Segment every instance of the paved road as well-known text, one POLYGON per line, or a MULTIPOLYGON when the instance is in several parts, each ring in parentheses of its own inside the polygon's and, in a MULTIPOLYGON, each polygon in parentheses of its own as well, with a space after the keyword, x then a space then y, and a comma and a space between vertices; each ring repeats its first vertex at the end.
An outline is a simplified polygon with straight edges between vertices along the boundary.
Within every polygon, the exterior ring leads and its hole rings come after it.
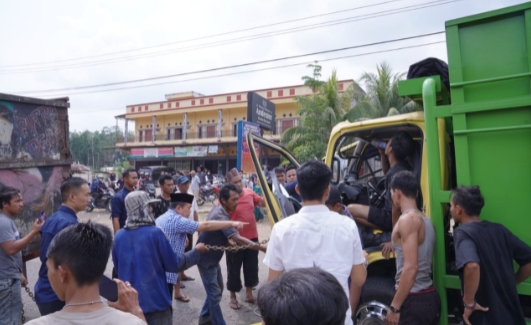
MULTIPOLYGON (((190 303, 185 303, 180 302, 173 300, 173 306, 174 310, 173 325, 180 325, 197 324, 197 320, 206 295, 196 266, 186 272, 197 279, 195 281, 185 282, 186 288, 181 291, 190 297, 190 303)), ((261 322, 261 318, 254 313, 256 306, 248 303, 244 303, 245 295, 244 288, 239 294, 239 300, 242 307, 240 310, 233 310, 228 306, 229 302, 229 293, 224 290, 221 306, 227 324, 234 325, 246 325, 261 322)), ((91 220, 112 227, 110 221, 109 214, 102 210, 95 210, 91 213, 80 213, 79 218, 83 221, 91 220)), ((25 308, 26 321, 36 318, 40 316, 35 303, 31 301, 27 294, 23 292, 23 300, 25 308)), ((31 289, 33 292, 33 287, 37 279, 40 266, 40 261, 37 259, 27 262, 27 271, 31 289)), ((263 221, 258 224, 259 235, 261 240, 269 237, 271 229, 268 221, 263 221)), ((265 256, 261 252, 259 256, 260 266, 259 276, 261 284, 265 283, 267 276, 267 267, 261 262, 265 256)), ((209 210, 213 206, 207 203, 205 206, 200 208, 199 214, 200 220, 205 220, 209 210)), ((226 284, 226 269, 225 258, 221 261, 222 271, 226 284)), ((110 258, 105 274, 110 277, 112 268, 112 261, 110 258)), ((195 235, 194 242, 198 239, 195 235)))

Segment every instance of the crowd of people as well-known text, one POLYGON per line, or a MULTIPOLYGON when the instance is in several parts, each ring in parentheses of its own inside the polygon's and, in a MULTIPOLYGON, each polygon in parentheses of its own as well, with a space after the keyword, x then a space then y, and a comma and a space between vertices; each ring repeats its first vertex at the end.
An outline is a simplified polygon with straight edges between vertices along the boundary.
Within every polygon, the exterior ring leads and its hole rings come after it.
MULTIPOLYGON (((90 187, 84 179, 72 177, 61 184, 62 206, 44 221, 37 219, 27 235, 21 239, 13 219, 22 209, 23 199, 19 191, 10 187, 0 187, 0 325, 20 324, 22 308, 21 286, 28 285, 22 271, 22 251, 37 234, 41 234, 39 278, 35 286, 35 297, 41 317, 28 324, 172 324, 172 300, 186 303, 191 300, 181 290, 192 278, 184 272, 196 264, 207 296, 198 317, 198 325, 226 325, 220 304, 224 288, 221 261, 225 252, 208 247, 246 246, 246 250, 226 251, 227 286, 230 308, 239 310, 242 306, 236 295, 245 287, 245 303, 258 305, 264 325, 332 324, 353 324, 354 314, 362 299, 368 263, 360 234, 361 228, 372 227, 389 232, 389 241, 382 244, 386 257, 392 250, 396 258, 395 293, 386 315, 386 324, 436 324, 440 321, 441 301, 432 281, 432 264, 436 235, 430 219, 418 208, 417 201, 420 191, 418 180, 405 160, 414 142, 406 132, 400 132, 392 138, 381 152, 386 192, 384 209, 358 205, 345 206, 338 188, 329 184, 333 174, 328 166, 316 160, 309 161, 297 168, 291 166, 273 168, 276 179, 303 206, 299 211, 274 225, 268 245, 259 244, 256 209, 265 208, 265 201, 256 190, 261 184, 255 176, 245 180, 240 170, 232 169, 226 175, 226 184, 219 190, 219 204, 213 207, 205 221, 198 221, 197 186, 209 178, 202 170, 185 175, 162 174, 159 179, 160 195, 153 199, 145 192, 136 190, 139 175, 133 168, 122 172, 123 187, 112 199, 112 230, 100 224, 78 222, 77 214, 90 203, 90 187), (118 292, 118 300, 105 303, 100 298, 99 284, 110 257, 114 267, 112 273, 118 292), (259 251, 265 252, 263 263, 268 267, 268 277, 255 296, 252 289, 259 285, 259 251), (193 233, 198 233, 197 243, 193 243, 193 233)), ((465 324, 526 324, 515 286, 531 276, 531 248, 501 225, 479 219, 484 202, 478 186, 455 188, 450 204, 452 217, 460 226, 454 229, 456 264, 462 281, 464 318, 465 324), (515 275, 513 269, 513 260, 521 266, 515 275)))

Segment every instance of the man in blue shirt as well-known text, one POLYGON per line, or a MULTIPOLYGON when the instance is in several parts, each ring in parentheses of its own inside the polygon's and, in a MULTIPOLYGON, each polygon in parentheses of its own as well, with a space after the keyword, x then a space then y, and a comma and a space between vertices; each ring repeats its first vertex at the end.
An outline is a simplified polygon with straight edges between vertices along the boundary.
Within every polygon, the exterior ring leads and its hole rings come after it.
POLYGON ((115 195, 111 200, 111 215, 114 233, 115 234, 122 228, 124 227, 127 217, 127 212, 125 206, 125 199, 128 194, 134 190, 137 185, 138 181, 138 174, 134 169, 130 168, 125 170, 122 174, 122 179, 124 183, 124 187, 119 191, 115 195))
POLYGON ((62 199, 62 204, 57 211, 48 218, 43 226, 40 230, 41 235, 40 256, 41 266, 39 272, 39 277, 35 286, 35 297, 37 305, 42 317, 60 310, 64 307, 64 302, 59 299, 52 288, 48 278, 48 269, 46 264, 48 247, 57 233, 68 226, 79 223, 76 214, 85 210, 90 201, 90 189, 86 180, 76 177, 68 179, 62 183, 60 188, 62 199))
MULTIPOLYGON (((242 229, 245 223, 232 221, 209 221, 201 222, 193 221, 188 218, 191 211, 191 206, 195 196, 185 193, 175 193, 170 195, 170 209, 163 215, 156 219, 155 224, 164 231, 168 238, 172 247, 176 254, 181 254, 185 252, 185 246, 187 234, 192 234, 196 232, 211 231, 215 231, 231 227, 238 229, 242 229)), ((189 302, 190 298, 180 292, 179 275, 175 273, 167 272, 166 275, 170 294, 175 289, 175 299, 182 302, 189 302)))
POLYGON ((155 226, 152 204, 158 203, 159 199, 150 199, 148 194, 142 191, 137 191, 128 195, 125 199, 125 204, 127 211, 127 220, 124 227, 115 236, 115 243, 112 252, 112 258, 118 278, 123 281, 129 281, 138 292, 140 306, 149 325, 172 325, 172 301, 166 280, 166 272, 178 273, 196 264, 199 259, 199 254, 208 251, 204 245, 199 244, 190 252, 183 254, 176 254, 163 231, 155 226))

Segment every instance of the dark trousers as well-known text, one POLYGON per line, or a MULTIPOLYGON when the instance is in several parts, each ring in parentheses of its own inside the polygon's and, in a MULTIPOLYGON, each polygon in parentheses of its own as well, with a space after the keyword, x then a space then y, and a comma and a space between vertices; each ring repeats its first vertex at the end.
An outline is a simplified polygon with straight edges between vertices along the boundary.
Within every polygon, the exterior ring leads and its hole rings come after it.
POLYGON ((53 302, 47 303, 37 304, 37 306, 41 315, 42 316, 46 316, 46 315, 54 313, 61 310, 65 306, 65 302, 58 300, 53 302))
MULTIPOLYGON (((226 252, 227 276, 227 289, 232 292, 239 292, 242 288, 242 284, 240 274, 243 264, 243 271, 245 287, 249 288, 257 286, 259 282, 258 271, 259 271, 258 262, 258 251, 249 249, 244 249, 235 253, 228 251, 226 252)), ((254 242, 258 242, 257 238, 251 240, 254 242)))
POLYGON ((408 295, 401 308, 400 320, 400 324, 409 325, 437 325, 439 322, 441 310, 441 301, 437 292, 434 289, 433 291, 424 293, 412 294, 408 295))
POLYGON ((185 252, 190 252, 188 251, 192 250, 193 246, 193 234, 187 234, 188 244, 189 245, 185 247, 185 252))
POLYGON ((148 325, 172 325, 172 309, 171 307, 163 311, 160 311, 148 313, 144 313, 144 315, 146 319, 148 325))

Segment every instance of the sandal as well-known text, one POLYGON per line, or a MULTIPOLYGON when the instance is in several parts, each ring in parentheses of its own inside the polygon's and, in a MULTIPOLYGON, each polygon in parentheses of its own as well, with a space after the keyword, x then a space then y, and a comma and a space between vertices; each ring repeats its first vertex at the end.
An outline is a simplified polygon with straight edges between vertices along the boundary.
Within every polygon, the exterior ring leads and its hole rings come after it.
POLYGON ((180 295, 182 296, 177 298, 176 296, 174 299, 181 302, 188 303, 190 300, 190 298, 185 295, 180 295))
POLYGON ((181 289, 187 288, 186 287, 181 281, 180 286, 181 289))
POLYGON ((241 308, 241 304, 240 306, 237 300, 230 300, 229 307, 235 310, 237 310, 241 308))
POLYGON ((257 303, 257 299, 256 298, 253 298, 249 299, 245 299, 245 301, 246 303, 255 304, 257 303))

